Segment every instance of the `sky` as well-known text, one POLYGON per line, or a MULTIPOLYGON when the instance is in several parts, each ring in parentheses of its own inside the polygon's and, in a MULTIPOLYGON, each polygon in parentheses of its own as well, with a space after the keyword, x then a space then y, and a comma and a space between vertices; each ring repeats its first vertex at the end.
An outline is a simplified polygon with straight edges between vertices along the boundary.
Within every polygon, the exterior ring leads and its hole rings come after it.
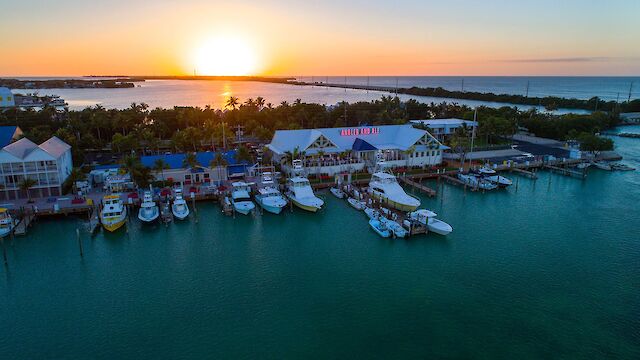
POLYGON ((23 0, 3 2, 0 9, 0 76, 159 75, 238 75, 299 76, 466 75, 640 75, 640 29, 637 18, 640 13, 640 0, 540 0, 534 1, 476 0, 342 0, 297 1, 289 0, 233 1, 206 0, 104 0, 99 2, 82 0, 23 0))

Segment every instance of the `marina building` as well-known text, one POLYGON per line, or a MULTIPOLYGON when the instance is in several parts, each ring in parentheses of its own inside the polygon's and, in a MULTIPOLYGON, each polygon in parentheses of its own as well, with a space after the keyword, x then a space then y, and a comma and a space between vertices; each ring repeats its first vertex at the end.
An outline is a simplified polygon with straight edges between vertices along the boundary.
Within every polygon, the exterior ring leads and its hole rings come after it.
POLYGON ((14 107, 15 105, 15 99, 13 94, 9 88, 4 87, 0 87, 0 108, 14 107))
POLYGON ((23 136, 22 130, 17 126, 0 126, 0 148, 4 147, 17 140, 23 136))
POLYGON ((309 174, 322 174, 331 176, 337 173, 366 170, 372 172, 378 158, 383 158, 389 167, 421 167, 439 165, 442 161, 442 151, 448 148, 443 145, 427 131, 415 128, 409 124, 403 125, 391 125, 291 130, 277 130, 271 142, 267 147, 272 151, 274 160, 279 161, 283 164, 284 170, 289 170, 289 165, 293 159, 300 159, 309 174))
POLYGON ((414 124, 418 124, 423 125, 428 127, 432 134, 434 136, 440 141, 446 140, 454 134, 456 129, 465 126, 471 131, 479 125, 476 121, 472 121, 454 118, 450 118, 446 119, 437 119, 415 120, 409 121, 414 124))
POLYGON ((28 190, 33 197, 61 196, 62 185, 71 172, 73 164, 70 146, 55 136, 39 145, 26 138, 20 139, 3 147, 0 151, 0 200, 7 200, 27 197, 26 190, 21 189, 21 184, 25 178, 34 179, 34 185, 28 190))

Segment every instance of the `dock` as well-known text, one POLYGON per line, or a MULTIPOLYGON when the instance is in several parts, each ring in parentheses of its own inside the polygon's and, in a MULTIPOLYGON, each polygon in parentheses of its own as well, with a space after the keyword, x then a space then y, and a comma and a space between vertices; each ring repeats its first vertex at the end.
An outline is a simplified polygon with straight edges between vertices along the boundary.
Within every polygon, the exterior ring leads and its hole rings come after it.
POLYGON ((586 172, 573 170, 565 167, 560 167, 552 165, 547 164, 543 166, 543 168, 562 175, 574 177, 584 179, 586 178, 586 172))
POLYGON ((437 193, 436 194, 436 190, 426 186, 419 182, 417 182, 405 177, 398 177, 399 180, 407 185, 424 193, 430 197, 435 197, 437 193))
POLYGON ((534 172, 520 168, 514 167, 509 169, 511 170, 510 171, 515 173, 529 178, 534 179, 534 180, 538 178, 537 174, 534 172))
POLYGON ((27 234, 28 229, 32 224, 35 218, 36 217, 34 213, 28 213, 24 214, 16 225, 13 230, 14 235, 19 236, 23 236, 27 234))

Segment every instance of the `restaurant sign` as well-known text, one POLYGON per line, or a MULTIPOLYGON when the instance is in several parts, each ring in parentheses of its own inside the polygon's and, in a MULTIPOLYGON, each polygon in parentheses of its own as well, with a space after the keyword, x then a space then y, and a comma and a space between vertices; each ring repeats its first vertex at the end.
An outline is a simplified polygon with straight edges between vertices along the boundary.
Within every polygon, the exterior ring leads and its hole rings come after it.
POLYGON ((340 131, 340 135, 343 136, 353 136, 372 135, 379 134, 381 130, 377 127, 364 127, 362 128, 355 128, 343 129, 340 131))

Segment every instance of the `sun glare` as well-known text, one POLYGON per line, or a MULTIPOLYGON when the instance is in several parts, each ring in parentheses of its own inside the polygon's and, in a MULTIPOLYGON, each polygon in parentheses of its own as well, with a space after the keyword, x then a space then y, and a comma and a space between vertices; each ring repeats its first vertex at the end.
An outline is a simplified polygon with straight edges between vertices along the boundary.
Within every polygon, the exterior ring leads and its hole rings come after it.
POLYGON ((210 40, 203 44, 195 53, 195 69, 198 75, 220 75, 224 76, 249 75, 255 73, 257 64, 256 56, 251 46, 247 42, 242 39, 234 38, 216 38, 210 40))

